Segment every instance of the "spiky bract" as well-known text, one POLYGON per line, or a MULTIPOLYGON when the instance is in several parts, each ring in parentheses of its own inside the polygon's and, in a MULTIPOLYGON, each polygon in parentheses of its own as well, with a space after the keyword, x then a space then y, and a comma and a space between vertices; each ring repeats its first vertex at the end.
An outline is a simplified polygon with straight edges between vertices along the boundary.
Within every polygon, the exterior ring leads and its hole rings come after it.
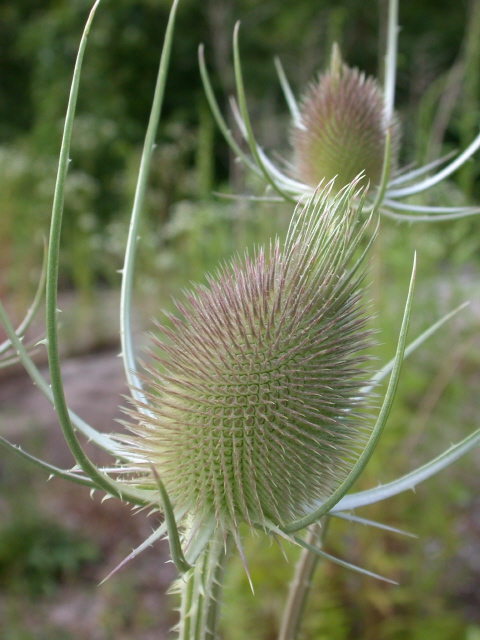
POLYGON ((154 338, 153 364, 147 368, 150 391, 145 405, 139 405, 129 444, 131 454, 145 474, 141 482, 155 484, 150 469, 152 465, 157 470, 176 508, 188 510, 198 522, 213 516, 224 531, 235 531, 241 521, 260 525, 269 521, 280 523, 305 514, 314 501, 328 496, 349 470, 367 429, 361 397, 363 350, 370 344, 359 287, 362 276, 358 263, 349 271, 348 264, 364 230, 356 220, 360 209, 355 183, 332 198, 331 185, 295 211, 283 250, 277 240, 267 252, 259 248, 253 257, 233 261, 208 279, 208 286, 197 286, 185 296, 187 302, 177 305, 180 317, 168 316, 174 327, 158 326, 163 338, 154 338))
POLYGON ((376 80, 366 76, 357 69, 349 67, 342 62, 338 48, 334 46, 330 69, 319 76, 318 81, 311 84, 302 101, 299 120, 292 132, 292 145, 294 150, 293 171, 296 178, 315 188, 323 180, 335 180, 336 191, 344 187, 363 171, 365 181, 376 187, 379 183, 382 173, 387 129, 390 129, 392 157, 395 161, 399 135, 397 121, 387 122, 383 93, 376 80))

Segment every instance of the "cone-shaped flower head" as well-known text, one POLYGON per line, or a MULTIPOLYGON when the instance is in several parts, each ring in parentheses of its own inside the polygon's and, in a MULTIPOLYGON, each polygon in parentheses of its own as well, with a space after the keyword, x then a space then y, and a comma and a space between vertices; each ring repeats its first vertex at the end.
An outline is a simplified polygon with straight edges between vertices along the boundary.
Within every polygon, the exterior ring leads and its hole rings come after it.
POLYGON ((145 406, 139 405, 129 442, 130 454, 146 474, 141 483, 156 485, 150 469, 155 467, 177 509, 185 509, 200 522, 211 516, 224 531, 235 531, 241 521, 260 525, 268 520, 280 523, 305 514, 315 500, 327 498, 351 468, 368 428, 361 393, 365 357, 363 351, 370 343, 359 286, 362 278, 359 261, 350 270, 348 266, 365 227, 360 228, 357 218, 360 209, 358 183, 331 197, 332 184, 295 212, 282 250, 279 242, 220 269, 206 286, 195 286, 177 306, 180 317, 169 316, 174 328, 158 325, 162 338, 154 338, 153 365, 147 367, 149 390, 145 406))
MULTIPOLYGON (((334 193, 351 182, 359 173, 364 172, 363 185, 370 183, 370 204, 375 203, 380 212, 395 219, 414 221, 443 220, 459 218, 480 212, 480 207, 456 206, 432 206, 404 200, 427 191, 450 176, 480 149, 480 134, 455 158, 447 163, 449 156, 434 160, 423 167, 399 168, 397 160, 399 146, 400 130, 394 111, 398 23, 398 1, 389 3, 389 11, 383 89, 375 79, 343 64, 337 45, 333 47, 330 68, 311 84, 299 104, 296 99, 280 62, 275 60, 281 85, 292 119, 291 141, 292 152, 281 168, 272 160, 255 138, 253 123, 248 110, 238 42, 238 25, 234 31, 233 48, 237 99, 232 99, 233 114, 250 152, 245 152, 230 130, 229 124, 221 114, 221 108, 215 97, 204 58, 203 47, 199 49, 200 68, 206 95, 216 121, 232 151, 243 164, 274 191, 273 200, 280 198, 294 202, 311 195, 321 182, 335 179, 334 193)), ((270 197, 268 193, 261 197, 270 197)))
POLYGON ((391 122, 387 122, 383 92, 373 77, 367 77, 357 69, 348 67, 342 61, 338 47, 335 45, 332 52, 330 69, 319 76, 318 81, 311 85, 303 98, 300 108, 299 119, 292 132, 292 143, 294 151, 293 165, 296 178, 313 187, 317 186, 323 179, 330 180, 336 178, 334 186, 337 190, 349 184, 360 172, 364 171, 364 180, 377 187, 381 179, 387 129, 391 131, 391 148, 394 161, 398 144, 398 126, 395 119, 391 122))

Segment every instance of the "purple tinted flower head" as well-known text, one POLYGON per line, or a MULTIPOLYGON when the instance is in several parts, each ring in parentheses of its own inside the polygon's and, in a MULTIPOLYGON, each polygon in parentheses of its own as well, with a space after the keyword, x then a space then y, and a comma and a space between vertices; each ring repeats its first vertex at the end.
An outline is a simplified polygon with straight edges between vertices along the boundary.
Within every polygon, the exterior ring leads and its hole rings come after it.
POLYGON ((350 471, 368 431, 364 400, 361 389, 365 381, 365 349, 372 345, 360 285, 363 273, 360 259, 353 268, 348 265, 366 227, 356 220, 361 207, 361 192, 356 181, 333 197, 333 183, 296 209, 284 245, 277 241, 218 270, 208 281, 208 286, 195 286, 177 306, 177 315, 168 315, 151 347, 152 362, 147 368, 148 384, 147 405, 139 404, 129 446, 139 469, 145 473, 144 483, 156 486, 151 468, 157 469, 175 508, 189 512, 199 523, 212 515, 223 530, 236 532, 241 522, 260 526, 269 521, 283 523, 308 513, 314 502, 328 497, 350 471))

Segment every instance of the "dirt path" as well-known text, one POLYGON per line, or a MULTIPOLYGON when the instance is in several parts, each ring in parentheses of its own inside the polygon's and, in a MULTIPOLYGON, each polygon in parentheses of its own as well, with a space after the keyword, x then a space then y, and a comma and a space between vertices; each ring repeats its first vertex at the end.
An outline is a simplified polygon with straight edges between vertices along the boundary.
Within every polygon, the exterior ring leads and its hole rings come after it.
MULTIPOLYGON (((6 591, 2 586, 2 576, 0 572, 0 638, 20 637, 32 640, 43 638, 69 640, 132 640, 157 640, 165 638, 176 618, 172 610, 173 601, 165 602, 165 593, 175 573, 171 564, 166 562, 168 551, 164 543, 157 543, 99 588, 98 583, 151 533, 159 518, 153 516, 149 518, 144 513, 132 514, 131 509, 115 500, 101 501, 101 495, 90 497, 88 490, 57 479, 46 482, 46 474, 37 472, 11 454, 2 450, 0 454, 0 479, 5 490, 0 493, 0 532, 26 517, 38 522, 60 527, 75 539, 87 541, 96 552, 95 562, 81 563, 69 576, 64 576, 45 593, 41 593, 32 600, 28 592, 8 582, 6 591), (28 505, 29 517, 25 515, 22 503, 28 505), (11 485, 15 497, 7 492, 11 485)), ((4 379, 0 387, 0 432, 11 440, 20 443, 53 464, 66 468, 72 465, 72 459, 63 440, 54 411, 25 374, 4 379)), ((122 416, 118 406, 126 401, 120 397, 127 391, 121 361, 114 350, 66 360, 63 367, 66 397, 70 407, 89 423, 106 432, 120 429, 114 421, 122 416)), ((98 462, 108 463, 108 458, 89 446, 88 450, 98 462)), ((19 529, 18 536, 27 535, 19 529)))

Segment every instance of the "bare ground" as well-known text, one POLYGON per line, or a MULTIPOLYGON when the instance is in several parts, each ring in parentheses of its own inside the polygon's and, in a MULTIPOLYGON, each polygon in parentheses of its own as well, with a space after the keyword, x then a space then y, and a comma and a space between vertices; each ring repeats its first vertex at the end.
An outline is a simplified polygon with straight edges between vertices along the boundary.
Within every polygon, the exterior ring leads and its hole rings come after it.
MULTIPOLYGON (((7 585, 0 585, 0 637, 5 639, 46 640, 60 639, 117 640, 163 640, 174 623, 173 598, 166 600, 165 593, 175 574, 173 566, 166 562, 169 553, 163 541, 146 551, 103 585, 98 587, 101 580, 150 534, 157 521, 155 516, 147 517, 146 513, 132 514, 130 508, 113 499, 102 503, 99 495, 90 498, 89 490, 55 478, 48 482, 44 472, 31 473, 27 463, 12 461, 13 454, 3 452, 0 459, 0 477, 4 486, 15 486, 15 473, 24 486, 26 500, 38 518, 56 522, 74 535, 91 542, 99 556, 95 562, 83 562, 72 575, 62 577, 49 593, 41 593, 33 599, 7 585)), ((4 380, 0 386, 1 433, 13 441, 23 444, 53 464, 65 468, 72 466, 72 458, 66 447, 53 410, 25 375, 17 375, 4 380)), ((91 424, 104 431, 119 430, 114 421, 122 416, 118 406, 125 402, 121 396, 126 390, 121 362, 115 350, 69 359, 63 366, 66 396, 70 407, 91 424)), ((3 524, 18 517, 17 503, 4 493, 0 495, 0 515, 3 524)), ((89 450, 97 461, 107 462, 108 458, 89 446, 89 450)), ((16 499, 22 501, 22 493, 15 491, 16 499)))

